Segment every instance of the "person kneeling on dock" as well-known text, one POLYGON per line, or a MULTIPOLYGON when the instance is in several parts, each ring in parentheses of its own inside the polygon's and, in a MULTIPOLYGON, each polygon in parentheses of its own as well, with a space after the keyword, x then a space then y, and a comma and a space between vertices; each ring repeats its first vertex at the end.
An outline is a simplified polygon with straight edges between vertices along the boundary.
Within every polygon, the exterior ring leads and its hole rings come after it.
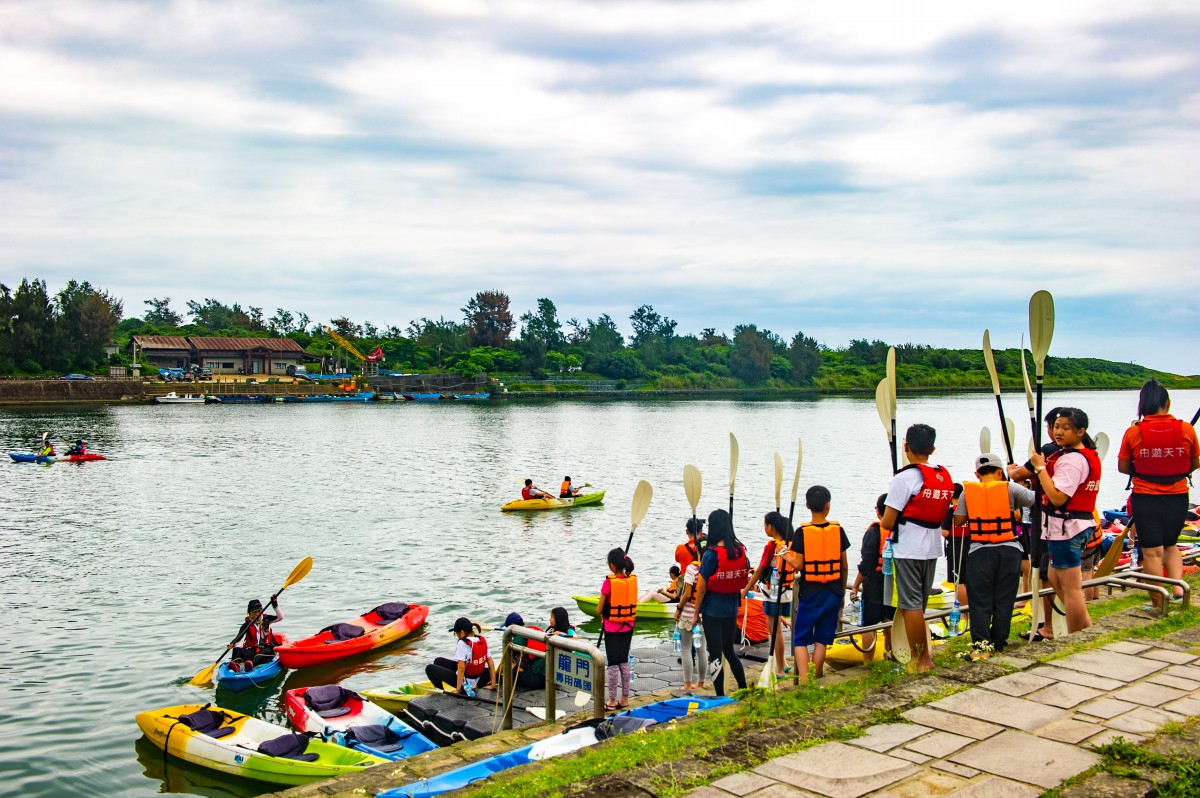
POLYGON ((464 617, 458 617, 450 631, 457 636, 457 643, 453 661, 439 656, 426 669, 426 675, 435 687, 445 690, 450 685, 457 692, 472 694, 486 673, 488 678, 484 689, 496 690, 496 666, 489 654, 487 640, 483 637, 479 625, 464 617))
POLYGON ((795 533, 790 550, 784 556, 797 575, 798 592, 793 641, 796 667, 801 683, 807 682, 809 674, 809 645, 814 645, 813 662, 816 678, 821 677, 827 647, 833 644, 844 600, 848 569, 847 551, 851 544, 839 523, 827 520, 832 496, 827 488, 817 485, 806 492, 806 505, 812 514, 811 521, 802 525, 795 533))

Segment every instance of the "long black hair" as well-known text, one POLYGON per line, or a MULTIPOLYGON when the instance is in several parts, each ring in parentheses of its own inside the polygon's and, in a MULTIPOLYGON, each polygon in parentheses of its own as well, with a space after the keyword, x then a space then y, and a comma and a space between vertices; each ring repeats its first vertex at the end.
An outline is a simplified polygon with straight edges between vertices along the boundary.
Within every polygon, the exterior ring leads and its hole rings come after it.
POLYGON ((1082 441, 1084 447, 1093 450, 1097 448, 1095 442, 1086 431, 1089 421, 1087 414, 1080 409, 1068 407, 1058 408, 1058 414, 1055 420, 1064 418, 1068 419, 1077 430, 1084 430, 1082 441))
POLYGON ((744 555, 744 546, 735 535, 730 514, 725 509, 718 509, 711 512, 708 518, 708 547, 723 544, 731 557, 736 558, 744 555))
POLYGON ((634 570, 634 562, 627 556, 622 548, 618 547, 613 549, 608 553, 607 560, 608 564, 626 576, 632 574, 634 570))
POLYGON ((764 524, 775 530, 780 537, 786 539, 792 530, 788 518, 778 511, 769 511, 764 517, 764 524))
POLYGON ((551 609, 551 628, 556 631, 566 634, 570 629, 575 628, 570 624, 567 611, 564 607, 558 606, 551 609))
POLYGON ((1138 406, 1138 416, 1143 417, 1156 414, 1169 405, 1170 401, 1168 391, 1153 378, 1143 384, 1140 391, 1138 406))

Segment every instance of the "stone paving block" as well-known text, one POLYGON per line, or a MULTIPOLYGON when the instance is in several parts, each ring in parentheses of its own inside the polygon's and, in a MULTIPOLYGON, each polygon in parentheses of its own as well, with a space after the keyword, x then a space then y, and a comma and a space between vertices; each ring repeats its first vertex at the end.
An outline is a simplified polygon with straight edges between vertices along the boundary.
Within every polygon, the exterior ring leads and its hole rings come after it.
POLYGON ((1069 716, 1065 710, 976 688, 932 702, 932 707, 1026 731, 1033 731, 1069 716))
POLYGON ((1021 697, 1053 684, 1055 680, 1032 673, 1023 672, 1004 676, 981 684, 979 686, 993 691, 1012 696, 1021 697))
POLYGON ((1186 716, 1175 713, 1147 707, 1139 707, 1134 710, 1105 721, 1104 725, 1116 730, 1140 734, 1153 734, 1160 727, 1169 722, 1182 722, 1186 720, 1186 716))
POLYGON ((1145 798, 1158 794, 1149 780, 1121 777, 1106 773, 1097 773, 1063 790, 1060 794, 1063 798, 1145 798))
POLYGON ((979 740, 985 739, 1002 731, 1003 727, 980 720, 926 706, 919 706, 902 713, 903 717, 915 723, 979 740))
POLYGON ((932 757, 901 748, 892 750, 888 755, 918 764, 923 764, 929 761, 932 757))
POLYGON ((749 795, 747 798, 819 798, 813 793, 786 784, 773 783, 771 785, 749 795))
POLYGON ((1141 682, 1113 692, 1110 697, 1120 700, 1141 705, 1154 707, 1183 698, 1187 697, 1187 692, 1164 686, 1141 682))
POLYGON ((685 794, 685 798, 729 798, 730 794, 714 787, 707 785, 692 790, 685 794))
POLYGON ((975 742, 973 738, 958 735, 942 731, 937 731, 904 746, 908 750, 938 758, 943 758, 975 742))
POLYGON ((1162 705, 1160 709, 1193 717, 1200 716, 1200 697, 1190 696, 1185 698, 1162 705))
POLYGON ((918 768, 911 763, 871 751, 837 742, 831 742, 772 760, 753 769, 758 774, 832 798, 858 798, 870 792, 887 787, 918 772, 918 768))
POLYGON ((1103 677, 1115 679, 1125 682, 1131 682, 1145 677, 1150 674, 1168 667, 1167 663, 1113 651, 1099 650, 1092 650, 1073 654, 1055 661, 1055 666, 1103 677))
POLYGON ((890 787, 887 791, 888 795, 897 798, 940 798, 953 792, 963 785, 963 780, 930 770, 926 770, 912 778, 890 787))
POLYGON ((1095 753, 1054 741, 1043 739, 1017 731, 1005 731, 984 745, 972 746, 950 757, 950 761, 995 775, 1029 783, 1044 789, 1055 787, 1065 780, 1095 765, 1101 759, 1095 753))
POLYGON ((1141 735, 1109 729, 1104 729, 1103 731, 1086 740, 1086 745, 1091 746, 1097 746, 1107 744, 1115 741, 1120 738, 1130 743, 1142 743, 1146 738, 1141 735))
POLYGON ((1064 682, 1056 681, 1047 687, 1025 696, 1026 699, 1051 706, 1067 709, 1072 708, 1083 702, 1105 695, 1102 691, 1081 685, 1064 682))
POLYGON ((1037 798, 1040 794, 1040 790, 1018 782, 994 776, 989 776, 981 780, 975 781, 963 788, 951 794, 948 798, 1037 798))
POLYGON ((1104 691, 1117 689, 1123 686, 1125 682, 1098 676, 1085 674, 1074 670, 1056 667, 1052 665, 1041 665, 1030 671, 1032 673, 1072 684, 1078 684, 1104 691))
POLYGON ((924 726, 910 723, 879 724, 868 728, 861 737, 845 741, 847 744, 883 753, 931 732, 932 730, 924 726))
POLYGON ((1193 662, 1198 658, 1194 655, 1167 649, 1156 648, 1146 652, 1143 656, 1177 665, 1185 665, 1193 662))
POLYGON ((746 771, 728 776, 712 782, 711 786, 721 789, 736 796, 743 796, 776 783, 771 780, 753 772, 746 771))
POLYGON ((1188 679, 1185 679, 1164 673, 1162 674, 1154 674, 1146 679, 1147 682, 1175 688, 1190 692, 1200 688, 1200 684, 1188 679))
POLYGON ((1187 679, 1200 686, 1200 668, 1192 665, 1173 665, 1165 670, 1166 674, 1177 677, 1187 679))
POLYGON ((1021 670, 1030 668, 1038 664, 1036 660, 1022 658, 1009 655, 997 655, 990 658, 992 662, 1021 670))
POLYGON ((1069 719, 1053 724, 1038 732, 1037 736, 1074 745, 1102 731, 1104 727, 1096 724, 1074 719, 1069 719))
POLYGON ((1150 645, 1134 643, 1127 641, 1119 641, 1101 647, 1102 649, 1132 655, 1140 654, 1151 648, 1150 645))
POLYGON ((932 767, 938 770, 956 775, 966 779, 970 779, 979 775, 981 771, 973 768, 946 761, 941 761, 933 763, 932 767))
POLYGON ((1138 705, 1107 697, 1076 707, 1080 713, 1102 719, 1109 719, 1136 709, 1138 705))

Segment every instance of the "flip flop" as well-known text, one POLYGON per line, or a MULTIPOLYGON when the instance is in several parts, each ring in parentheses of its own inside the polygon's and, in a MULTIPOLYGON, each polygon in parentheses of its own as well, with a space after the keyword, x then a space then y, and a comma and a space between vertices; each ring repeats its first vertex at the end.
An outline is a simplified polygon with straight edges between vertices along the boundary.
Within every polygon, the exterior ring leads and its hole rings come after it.
POLYGON ((620 708, 616 702, 606 702, 605 707, 605 712, 615 712, 620 708))

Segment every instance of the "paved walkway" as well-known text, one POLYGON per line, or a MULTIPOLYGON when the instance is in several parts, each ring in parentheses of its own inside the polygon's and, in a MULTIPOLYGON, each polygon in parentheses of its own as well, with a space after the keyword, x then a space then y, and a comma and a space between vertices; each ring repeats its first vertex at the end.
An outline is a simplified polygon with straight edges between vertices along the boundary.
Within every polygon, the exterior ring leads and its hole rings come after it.
POLYGON ((693 798, 782 798, 786 796, 838 798, 1032 798, 1097 764, 1101 758, 1087 747, 1122 737, 1137 743, 1166 723, 1200 715, 1200 659, 1166 641, 1123 641, 1042 664, 1009 656, 997 660, 1021 670, 902 713, 907 722, 870 726, 863 736, 843 742, 830 742, 768 761, 753 770, 728 776, 687 794, 693 798))

